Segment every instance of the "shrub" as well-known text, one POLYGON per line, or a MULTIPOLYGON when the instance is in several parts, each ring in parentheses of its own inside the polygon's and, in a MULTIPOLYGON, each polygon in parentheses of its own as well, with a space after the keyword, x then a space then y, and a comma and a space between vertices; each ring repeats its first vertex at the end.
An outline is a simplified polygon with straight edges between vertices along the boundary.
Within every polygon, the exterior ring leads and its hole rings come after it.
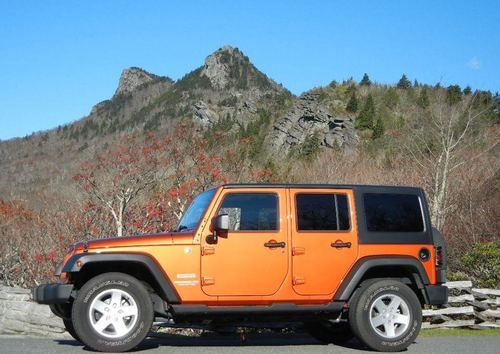
POLYGON ((385 93, 383 97, 383 102, 388 108, 393 109, 399 104, 400 98, 398 93, 395 88, 390 87, 385 93))
POLYGON ((478 243, 473 246, 473 248, 462 257, 462 261, 463 271, 470 276, 477 286, 497 288, 500 286, 500 241, 496 241, 492 242, 478 243))
POLYGON ((351 95, 350 99, 346 107, 346 110, 349 112, 353 113, 357 112, 358 108, 358 102, 355 91, 353 91, 351 95))
POLYGON ((430 104, 428 93, 426 88, 424 87, 420 92, 420 94, 417 100, 417 102, 418 106, 424 109, 428 108, 430 104))
POLYGON ((320 150, 321 146, 320 147, 321 142, 316 132, 314 134, 308 135, 302 143, 293 147, 288 155, 293 159, 297 158, 296 159, 309 161, 313 161, 318 154, 320 150))
POLYGON ((376 139, 381 137, 384 135, 385 129, 384 123, 382 119, 383 118, 379 116, 376 121, 373 131, 372 139, 376 139))
POLYGON ((453 105, 461 101, 462 96, 462 92, 460 86, 458 85, 450 85, 447 89, 447 100, 448 104, 453 105))

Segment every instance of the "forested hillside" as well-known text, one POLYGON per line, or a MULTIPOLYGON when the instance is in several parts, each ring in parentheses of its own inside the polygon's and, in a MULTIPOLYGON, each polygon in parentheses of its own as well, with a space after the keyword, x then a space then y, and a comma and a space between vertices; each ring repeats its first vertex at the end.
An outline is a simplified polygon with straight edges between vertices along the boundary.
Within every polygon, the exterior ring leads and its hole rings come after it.
POLYGON ((166 231, 173 227, 194 195, 211 186, 227 182, 371 183, 421 186, 426 190, 434 225, 443 231, 448 244, 451 269, 493 286, 500 284, 498 203, 500 199, 498 138, 500 113, 500 100, 498 94, 455 85, 425 84, 410 80, 403 74, 399 82, 390 85, 375 83, 367 73, 359 83, 351 79, 331 82, 328 86, 315 88, 297 97, 258 70, 240 50, 226 46, 207 57, 203 65, 176 81, 135 68, 124 69, 115 94, 109 100, 96 104, 88 116, 69 124, 21 138, 0 142, 0 283, 27 286, 46 278, 72 242, 99 237, 166 231))

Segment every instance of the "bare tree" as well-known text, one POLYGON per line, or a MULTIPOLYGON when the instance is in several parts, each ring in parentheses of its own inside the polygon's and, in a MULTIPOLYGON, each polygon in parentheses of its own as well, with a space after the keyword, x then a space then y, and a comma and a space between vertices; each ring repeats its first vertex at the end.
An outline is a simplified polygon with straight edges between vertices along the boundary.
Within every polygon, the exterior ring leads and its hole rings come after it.
POLYGON ((415 133, 411 142, 405 145, 406 149, 420 168, 428 188, 430 210, 433 224, 437 229, 442 229, 447 215, 451 206, 448 202, 448 192, 451 178, 459 167, 477 157, 473 156, 466 159, 461 158, 459 151, 469 146, 472 141, 473 124, 479 117, 485 113, 485 109, 481 110, 474 109, 474 97, 463 97, 461 101, 450 106, 446 101, 444 94, 434 98, 429 108, 422 113, 422 128, 420 133, 415 133))
POLYGON ((158 164, 158 154, 162 148, 151 136, 151 141, 146 144, 138 144, 134 138, 129 139, 128 145, 117 145, 108 153, 96 155, 94 160, 84 162, 81 166, 81 172, 77 173, 73 178, 81 187, 84 192, 90 199, 104 207, 111 215, 115 223, 117 236, 121 237, 126 227, 125 215, 130 204, 142 192, 154 185, 156 175, 159 171, 158 164))
POLYGON ((169 164, 166 169, 165 177, 163 181, 163 186, 167 191, 168 198, 167 205, 171 209, 177 220, 181 219, 187 207, 195 195, 215 185, 225 182, 228 172, 223 164, 225 152, 220 150, 216 153, 209 148, 203 138, 195 131, 194 127, 183 124, 177 125, 172 133, 170 140, 175 142, 175 144, 166 144, 165 150, 169 160, 169 164))

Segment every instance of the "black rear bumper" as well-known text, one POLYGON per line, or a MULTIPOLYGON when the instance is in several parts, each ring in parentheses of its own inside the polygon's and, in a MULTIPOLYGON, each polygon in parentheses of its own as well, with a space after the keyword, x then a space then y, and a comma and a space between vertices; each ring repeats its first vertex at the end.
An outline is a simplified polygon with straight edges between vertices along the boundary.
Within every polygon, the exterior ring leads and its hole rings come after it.
POLYGON ((425 287, 425 292, 427 296, 427 301, 429 305, 442 305, 448 303, 448 287, 447 287, 443 285, 428 285, 426 286, 425 287))
POLYGON ((34 301, 40 304, 60 304, 68 302, 71 296, 73 289, 73 284, 61 284, 56 283, 52 284, 43 284, 33 288, 33 297, 34 301))

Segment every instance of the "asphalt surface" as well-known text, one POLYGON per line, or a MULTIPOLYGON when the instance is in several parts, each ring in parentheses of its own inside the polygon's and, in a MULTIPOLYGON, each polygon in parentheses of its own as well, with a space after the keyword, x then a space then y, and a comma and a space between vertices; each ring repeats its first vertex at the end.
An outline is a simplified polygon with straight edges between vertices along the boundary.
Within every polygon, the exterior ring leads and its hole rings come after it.
MULTIPOLYGON (((290 353, 374 353, 367 350, 354 340, 342 346, 336 345, 322 345, 307 335, 275 334, 250 334, 243 342, 239 335, 206 335, 199 337, 191 337, 165 334, 152 338, 148 338, 137 348, 132 352, 145 353, 263 353, 277 354, 290 353)), ((477 336, 450 337, 419 337, 408 349, 405 353, 451 353, 455 354, 464 353, 500 353, 500 336, 477 336)), ((0 353, 88 353, 92 351, 88 348, 84 347, 77 341, 68 339, 55 339, 13 336, 0 336, 0 353)))

